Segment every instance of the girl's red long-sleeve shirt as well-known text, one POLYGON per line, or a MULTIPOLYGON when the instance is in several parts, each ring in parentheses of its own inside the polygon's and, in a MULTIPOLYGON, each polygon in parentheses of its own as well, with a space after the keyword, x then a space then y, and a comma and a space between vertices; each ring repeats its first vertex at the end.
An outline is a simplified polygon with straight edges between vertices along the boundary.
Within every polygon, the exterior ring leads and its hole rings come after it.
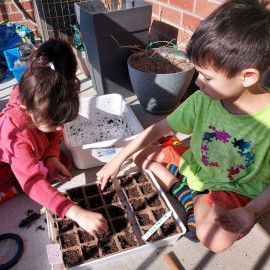
POLYGON ((0 191, 3 191, 12 186, 17 179, 25 193, 34 200, 43 206, 51 210, 63 218, 68 210, 74 203, 63 195, 56 189, 45 179, 43 174, 40 170, 39 160, 44 162, 47 157, 54 156, 59 158, 61 138, 63 134, 61 130, 60 132, 45 133, 37 129, 33 124, 29 116, 26 116, 20 108, 21 102, 18 85, 16 85, 11 93, 9 101, 0 118, 0 161, 9 164, 16 178, 8 179, 1 177, 1 166, 0 169, 0 191))

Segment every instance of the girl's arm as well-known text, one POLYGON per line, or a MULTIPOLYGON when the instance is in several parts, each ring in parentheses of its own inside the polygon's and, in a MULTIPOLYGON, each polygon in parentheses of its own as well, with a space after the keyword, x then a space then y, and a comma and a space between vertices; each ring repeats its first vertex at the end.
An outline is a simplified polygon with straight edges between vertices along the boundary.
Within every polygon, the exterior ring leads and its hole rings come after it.
POLYGON ((141 133, 132 141, 119 153, 97 173, 97 179, 101 185, 101 189, 103 190, 109 180, 117 176, 118 173, 123 162, 129 157, 138 151, 153 143, 159 138, 165 134, 172 130, 172 129, 167 122, 167 119, 165 119, 149 127, 141 133))
POLYGON ((216 219, 217 224, 218 224, 224 229, 233 232, 238 232, 241 236, 241 234, 245 235, 251 230, 255 223, 255 219, 261 215, 267 210, 270 209, 270 183, 260 194, 248 203, 245 207, 241 207, 233 209, 227 212, 227 214, 216 219))
POLYGON ((86 210, 77 205, 74 204, 74 205, 70 207, 68 211, 66 212, 66 216, 71 219, 78 223, 80 226, 92 235, 96 236, 98 234, 103 234, 107 232, 108 230, 108 226, 106 221, 102 214, 99 213, 86 210))
POLYGON ((46 158, 47 159, 50 157, 57 157, 59 160, 60 148, 61 140, 63 136, 63 131, 58 131, 60 132, 55 132, 47 133, 45 134, 48 140, 49 144, 49 145, 44 151, 44 153, 42 157, 41 158, 43 162, 46 162, 46 158))

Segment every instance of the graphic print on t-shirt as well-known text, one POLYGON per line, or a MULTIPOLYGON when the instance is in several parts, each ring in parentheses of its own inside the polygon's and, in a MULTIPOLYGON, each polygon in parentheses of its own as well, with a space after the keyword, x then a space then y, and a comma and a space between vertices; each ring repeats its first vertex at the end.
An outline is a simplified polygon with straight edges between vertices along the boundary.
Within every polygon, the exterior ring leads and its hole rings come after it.
POLYGON ((229 133, 224 130, 220 131, 213 126, 209 126, 209 130, 204 133, 202 137, 201 148, 201 160, 204 165, 208 167, 215 167, 219 168, 222 174, 232 181, 240 178, 246 175, 251 165, 254 161, 255 156, 252 150, 252 142, 241 139, 233 138, 229 133))

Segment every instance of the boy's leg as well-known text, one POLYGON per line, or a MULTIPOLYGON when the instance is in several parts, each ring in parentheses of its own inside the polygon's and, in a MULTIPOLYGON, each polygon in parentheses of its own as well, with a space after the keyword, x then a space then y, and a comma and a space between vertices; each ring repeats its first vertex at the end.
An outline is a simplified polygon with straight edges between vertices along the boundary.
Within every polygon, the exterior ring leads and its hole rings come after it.
POLYGON ((140 152, 134 157, 134 161, 137 166, 141 169, 148 169, 152 171, 161 187, 165 190, 173 194, 184 207, 186 211, 188 221, 187 226, 188 232, 184 235, 193 242, 197 242, 199 241, 196 235, 196 228, 194 216, 193 203, 191 191, 186 183, 186 177, 182 176, 177 170, 179 169, 175 165, 169 166, 168 164, 168 168, 164 167, 161 163, 164 159, 164 154, 159 145, 151 145, 146 148, 140 152))
POLYGON ((220 252, 225 250, 232 246, 235 241, 239 238, 239 234, 230 232, 223 229, 216 224, 215 220, 220 214, 228 212, 224 207, 218 205, 212 204, 203 200, 205 195, 198 195, 194 200, 194 211, 196 222, 197 231, 197 235, 202 244, 212 251, 215 252, 220 252))
POLYGON ((169 191, 173 184, 179 181, 176 177, 165 168, 161 163, 164 159, 164 155, 159 145, 152 145, 147 147, 138 153, 135 154, 133 159, 135 163, 139 168, 144 170, 147 169, 151 170, 152 172, 155 176, 158 182, 164 190, 169 191))

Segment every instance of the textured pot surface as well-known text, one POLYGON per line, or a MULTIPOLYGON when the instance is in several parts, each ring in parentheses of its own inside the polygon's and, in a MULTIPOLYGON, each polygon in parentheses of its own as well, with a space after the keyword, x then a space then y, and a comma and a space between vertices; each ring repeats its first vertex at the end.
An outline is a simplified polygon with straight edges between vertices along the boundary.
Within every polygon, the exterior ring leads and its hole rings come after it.
POLYGON ((118 93, 127 90, 132 90, 128 74, 127 64, 126 63, 129 56, 132 53, 130 48, 120 48, 119 44, 124 46, 138 44, 143 47, 147 44, 148 33, 151 22, 152 4, 142 0, 133 1, 129 0, 123 1, 123 10, 114 10, 108 13, 100 0, 92 0, 75 4, 75 11, 82 35, 89 65, 90 73, 94 88, 99 95, 110 93, 118 93), (118 45, 115 39, 119 42, 118 45))
MULTIPOLYGON (((147 111, 158 114, 167 113, 173 111, 180 103, 181 99, 185 93, 190 83, 194 73, 194 66, 188 70, 175 73, 167 74, 157 74, 147 73, 136 69, 132 67, 129 63, 129 61, 132 56, 130 56, 128 60, 128 69, 131 82, 134 91, 138 98, 141 104, 147 111)), ((177 55, 187 59, 187 57, 183 51, 178 51, 177 55)))

